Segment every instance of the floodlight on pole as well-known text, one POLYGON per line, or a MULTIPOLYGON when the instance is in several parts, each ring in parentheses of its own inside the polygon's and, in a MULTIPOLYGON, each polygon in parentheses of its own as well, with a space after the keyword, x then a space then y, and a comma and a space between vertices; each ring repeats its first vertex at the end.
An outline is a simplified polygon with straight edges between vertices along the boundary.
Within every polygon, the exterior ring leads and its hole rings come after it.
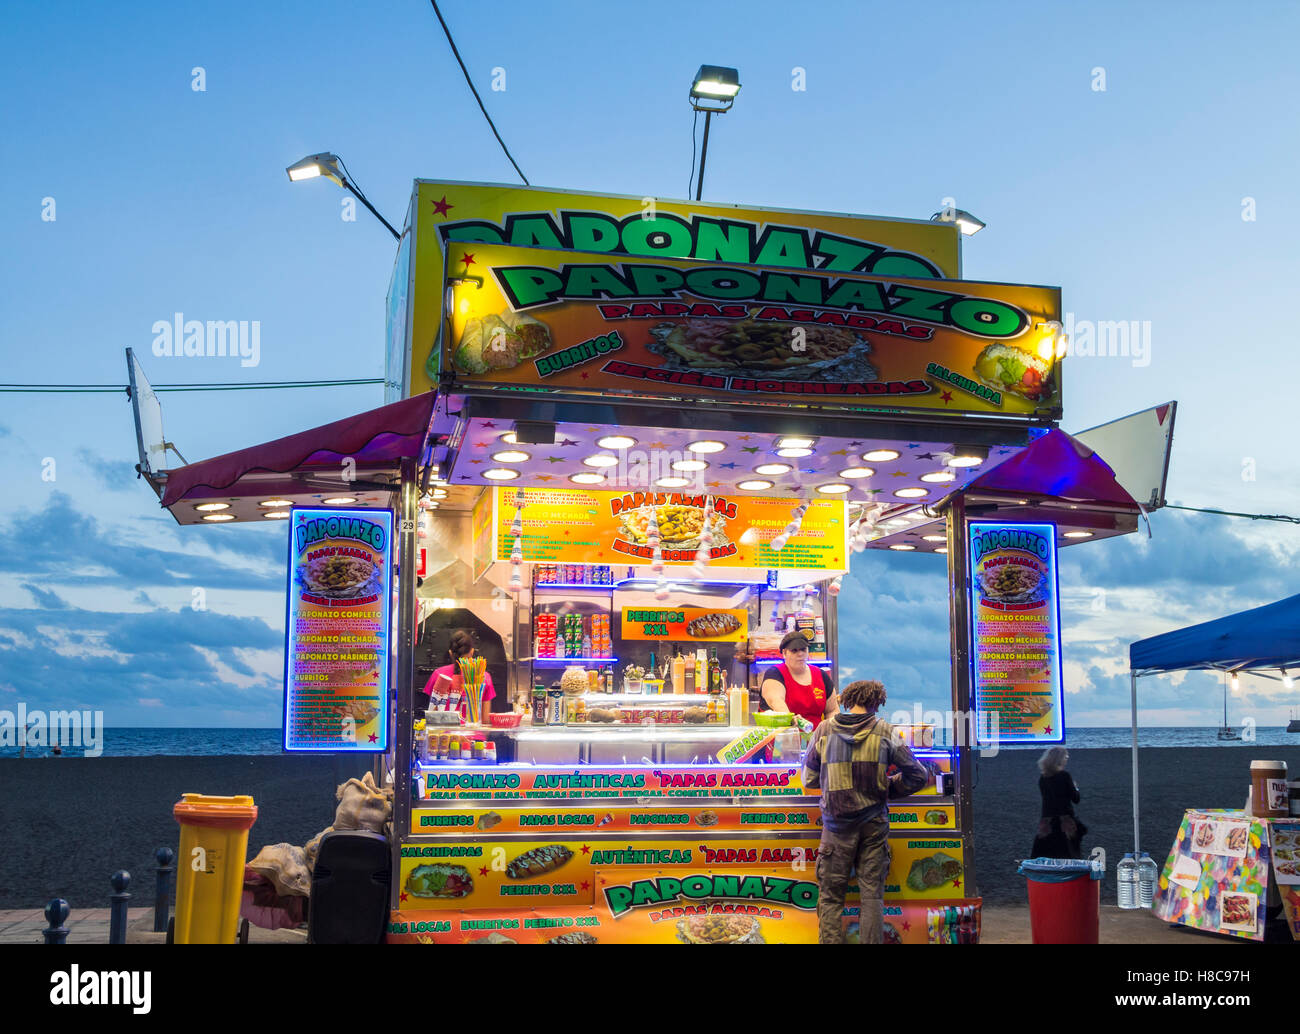
POLYGON ((986 223, 968 212, 958 209, 946 208, 930 217, 932 222, 945 222, 956 223, 961 234, 965 236, 971 236, 985 227, 986 223))
POLYGON ((689 94, 690 103, 696 112, 706 112, 706 119, 695 199, 700 200, 703 186, 711 117, 715 113, 724 113, 731 108, 741 87, 737 69, 718 66, 702 65, 697 72, 689 94))
POLYGON ((315 178, 325 178, 344 188, 360 201, 389 231, 395 239, 400 240, 401 235, 374 207, 360 190, 349 179, 345 173, 345 166, 338 156, 329 152, 322 152, 307 157, 287 167, 286 172, 291 182, 298 182, 315 178))

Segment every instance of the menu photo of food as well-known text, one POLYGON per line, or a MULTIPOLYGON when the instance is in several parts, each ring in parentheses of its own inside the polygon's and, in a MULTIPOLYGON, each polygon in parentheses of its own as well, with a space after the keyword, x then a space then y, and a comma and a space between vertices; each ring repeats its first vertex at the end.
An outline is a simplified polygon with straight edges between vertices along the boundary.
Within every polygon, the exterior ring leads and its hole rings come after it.
POLYGON ((1042 601, 1046 597, 1047 583, 1045 574, 1038 560, 1026 554, 1022 558, 1010 553, 1008 560, 989 563, 978 575, 978 588, 982 600, 1005 604, 1028 604, 1042 601))
MULTIPOLYGON (((640 546, 647 546, 650 535, 652 515, 657 522, 661 548, 665 551, 686 551, 698 549, 703 531, 705 511, 702 507, 675 503, 668 503, 655 506, 643 506, 623 512, 621 534, 634 544, 640 546)), ((729 541, 726 530, 726 518, 715 510, 712 519, 712 549, 717 550, 727 545, 729 541)))
POLYGON ((382 565, 376 563, 370 558, 348 553, 336 553, 332 555, 305 558, 299 562, 296 573, 298 582, 304 590, 318 596, 334 599, 348 599, 371 595, 382 591, 383 581, 382 565))
POLYGON ((1273 867, 1279 884, 1294 886, 1300 885, 1300 829, 1279 828, 1275 823, 1272 829, 1272 851, 1273 867))
POLYGON ((749 318, 737 321, 702 318, 660 324, 652 328, 648 351, 664 356, 664 369, 745 378, 785 380, 875 381, 879 374, 868 358, 872 344, 863 336, 848 329, 812 324, 805 325, 749 318))
POLYGON ((1192 850, 1196 852, 1240 858, 1244 858, 1250 845, 1250 822, 1212 821, 1208 820, 1195 823, 1192 839, 1192 850))
POLYGON ((1220 897, 1220 918, 1219 929, 1237 931, 1254 934, 1257 928, 1257 895, 1253 893, 1234 891, 1223 891, 1220 897))

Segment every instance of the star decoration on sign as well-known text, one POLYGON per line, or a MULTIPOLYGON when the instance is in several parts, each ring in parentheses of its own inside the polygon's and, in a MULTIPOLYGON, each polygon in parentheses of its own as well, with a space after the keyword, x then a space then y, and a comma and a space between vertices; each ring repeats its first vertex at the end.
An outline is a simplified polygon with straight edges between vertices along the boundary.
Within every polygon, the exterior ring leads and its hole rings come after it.
POLYGON ((738 435, 738 440, 745 441, 753 440, 753 436, 748 434, 738 435))
POLYGON ((717 465, 722 469, 734 469, 739 465, 734 462, 730 462, 717 465))
POLYGON ((485 461, 482 459, 473 459, 469 461, 473 464, 481 464, 485 461))
POLYGON ((953 882, 953 888, 960 888, 961 884, 960 878, 955 878, 953 882))
POLYGON ((373 743, 377 742, 377 735, 373 733, 369 735, 369 742, 373 743))
POLYGON ((559 457, 549 456, 545 459, 550 463, 560 462, 564 462, 563 458, 559 457))
POLYGON ((999 450, 999 455, 1005 455, 1009 454, 1013 451, 1008 448, 1004 448, 999 450))
POLYGON ((1052 727, 1049 725, 1047 725, 1044 730, 1047 735, 1052 735, 1052 727))
POLYGON ((459 479, 463 481, 467 481, 471 480, 471 477, 467 475, 459 475, 459 479))
POLYGON ((940 397, 946 405, 952 401, 953 397, 951 390, 942 392, 940 397))
POLYGON ((926 460, 934 460, 935 458, 933 453, 928 452, 921 454, 915 454, 915 458, 926 460))
POLYGON ((474 447, 484 449, 491 447, 492 443, 486 442, 477 442, 474 447))
POLYGON ((760 451, 760 447, 752 447, 746 446, 742 447, 742 451, 745 451, 752 454, 760 451))
POLYGON ((877 488, 871 488, 863 490, 868 494, 879 494, 884 490, 877 488))
POLYGON ((721 487, 722 483, 721 481, 713 481, 707 482, 707 486, 712 488, 721 487))
POLYGON ((588 379, 590 375, 589 372, 585 371, 580 374, 581 379, 588 379))
POLYGON ((903 471, 895 471, 890 474, 890 476, 895 478, 902 477, 908 477, 907 473, 903 471))
POLYGON ((919 447, 920 447, 920 443, 908 443, 906 447, 909 449, 913 449, 919 447))
POLYGON ((479 425, 484 428, 494 428, 498 425, 493 421, 484 421, 479 425))
POLYGON ((910 931, 910 922, 906 920, 902 924, 902 928, 904 932, 910 931))
POLYGON ((440 200, 431 202, 434 206, 435 214, 446 217, 450 208, 456 207, 448 202, 444 194, 440 200))
POLYGON ((408 899, 408 894, 404 891, 400 893, 399 902, 404 902, 408 899))
POLYGON ((661 450, 667 448, 666 442, 651 442, 647 447, 652 450, 661 450))
POLYGON ((578 441, 570 439, 566 437, 560 441, 559 445, 564 446, 577 446, 580 444, 578 441))
POLYGON ((588 433, 596 433, 602 430, 602 428, 594 426, 592 426, 585 429, 588 433))
POLYGON ((579 887, 583 890, 590 889, 590 885, 589 881, 582 881, 579 887))
POLYGON ((585 855, 589 853, 591 849, 589 845, 584 844, 581 848, 581 853, 585 855))
POLYGON ((469 267, 474 264, 474 255, 470 253, 466 253, 460 261, 465 264, 465 272, 468 272, 469 267))
POLYGON ((550 475, 542 474, 534 475, 536 480, 546 481, 555 480, 554 476, 550 475))
POLYGON ((849 448, 856 448, 860 447, 866 443, 859 441, 853 441, 849 443, 849 448))
POLYGON ((829 453, 829 455, 836 456, 845 456, 849 455, 849 454, 847 449, 840 449, 829 453))
POLYGON ((479 871, 481 876, 487 876, 489 873, 489 869, 486 867, 480 867, 479 871))

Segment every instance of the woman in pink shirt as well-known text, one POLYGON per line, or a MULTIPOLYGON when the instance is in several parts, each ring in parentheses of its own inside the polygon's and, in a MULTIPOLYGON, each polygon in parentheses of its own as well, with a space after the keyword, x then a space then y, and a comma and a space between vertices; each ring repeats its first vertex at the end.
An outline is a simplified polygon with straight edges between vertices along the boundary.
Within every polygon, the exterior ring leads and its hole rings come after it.
MULTIPOLYGON (((471 634, 464 630, 457 630, 452 636, 448 653, 453 662, 434 670, 423 691, 430 696, 428 708, 432 710, 459 710, 463 717, 467 717, 468 707, 461 683, 457 661, 462 658, 474 656, 476 652, 471 634)), ((486 690, 484 697, 484 712, 488 711, 487 702, 496 697, 490 673, 484 671, 486 690)))

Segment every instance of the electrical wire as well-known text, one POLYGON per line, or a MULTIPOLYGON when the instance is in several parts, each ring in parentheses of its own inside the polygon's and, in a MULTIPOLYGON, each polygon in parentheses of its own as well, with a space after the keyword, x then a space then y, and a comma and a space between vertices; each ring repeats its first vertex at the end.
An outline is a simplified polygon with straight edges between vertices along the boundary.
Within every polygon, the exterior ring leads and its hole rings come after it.
POLYGON ((1253 520, 1261 520, 1300 524, 1300 517, 1284 515, 1271 515, 1226 511, 1213 509, 1190 507, 1170 504, 1166 504, 1165 508, 1185 511, 1246 518, 1253 520))
POLYGON ((478 92, 462 59, 449 29, 440 11, 436 0, 430 0, 432 8, 441 25, 455 57, 470 88, 473 95, 499 144, 507 157, 526 186, 531 186, 529 181, 513 158, 487 110, 478 92))
POLYGON ((692 131, 692 148, 691 171, 688 180, 688 189, 685 196, 689 199, 692 195, 695 172, 696 153, 697 131, 699 109, 695 109, 693 118, 692 131))
MULTIPOLYGON (((386 383, 383 378, 365 378, 310 381, 283 381, 279 382, 159 384, 150 386, 156 392, 248 390, 266 390, 336 386, 371 385, 386 383)), ((124 393, 129 389, 127 385, 59 384, 0 384, 0 393, 26 393, 33 394, 124 393)))

